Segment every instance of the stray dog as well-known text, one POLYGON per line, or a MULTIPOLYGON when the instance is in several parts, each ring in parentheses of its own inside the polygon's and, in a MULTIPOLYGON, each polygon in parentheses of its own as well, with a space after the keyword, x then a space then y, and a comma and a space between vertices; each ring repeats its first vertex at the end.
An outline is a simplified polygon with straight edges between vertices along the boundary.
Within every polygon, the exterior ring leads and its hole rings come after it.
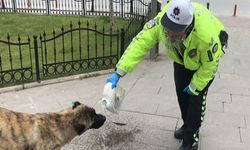
POLYGON ((83 133, 87 130, 92 128, 96 129, 102 126, 106 120, 105 116, 96 113, 94 109, 82 104, 79 102, 74 102, 72 107, 64 110, 58 113, 43 113, 31 114, 15 112, 4 108, 0 108, 0 149, 3 150, 59 150, 64 145, 73 139, 74 137, 83 133))

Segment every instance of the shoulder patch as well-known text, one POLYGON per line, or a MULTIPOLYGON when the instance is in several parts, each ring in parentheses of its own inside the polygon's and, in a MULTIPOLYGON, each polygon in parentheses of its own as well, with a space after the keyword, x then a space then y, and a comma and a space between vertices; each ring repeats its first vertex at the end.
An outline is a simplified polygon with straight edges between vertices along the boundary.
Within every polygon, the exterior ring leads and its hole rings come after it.
POLYGON ((216 53, 218 49, 218 43, 217 43, 213 46, 212 51, 214 53, 216 53))
POLYGON ((191 58, 195 57, 197 54, 197 49, 193 49, 188 52, 188 56, 191 58))
POLYGON ((152 20, 148 21, 147 26, 148 29, 150 29, 154 27, 154 26, 158 24, 158 19, 156 18, 154 19, 150 19, 152 20))

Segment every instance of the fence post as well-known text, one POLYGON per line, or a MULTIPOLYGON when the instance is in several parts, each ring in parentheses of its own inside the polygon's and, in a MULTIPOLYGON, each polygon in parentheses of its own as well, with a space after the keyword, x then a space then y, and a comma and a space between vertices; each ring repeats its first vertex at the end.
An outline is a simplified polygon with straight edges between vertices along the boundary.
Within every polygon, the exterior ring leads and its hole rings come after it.
POLYGON ((12 0, 13 8, 13 12, 16 13, 16 0, 12 0))
POLYGON ((2 74, 1 75, 2 69, 2 63, 1 54, 0 57, 0 83, 3 83, 4 78, 2 74))
MULTIPOLYGON (((151 12, 150 17, 151 19, 155 17, 156 16, 158 12, 157 13, 158 9, 157 10, 158 6, 158 1, 156 0, 151 0, 151 12)), ((158 54, 159 48, 159 44, 158 44, 150 50, 150 56, 149 56, 151 60, 157 59, 156 58, 158 54)))
POLYGON ((49 16, 50 12, 50 0, 46 0, 47 4, 47 13, 49 16))
POLYGON ((141 20, 142 18, 141 23, 141 29, 143 29, 145 22, 145 16, 142 15, 142 16, 141 20))
MULTIPOLYGON (((2 70, 2 63, 1 54, 0 57, 0 73, 2 70)), ((0 77, 1 77, 1 76, 0 75, 0 77)))
POLYGON ((110 29, 112 29, 114 24, 114 19, 113 6, 113 0, 109 0, 110 12, 110 29))
POLYGON ((94 12, 94 0, 92 0, 91 12, 94 12))
POLYGON ((123 9, 124 5, 123 4, 123 0, 121 0, 121 18, 123 18, 123 12, 124 14, 123 10, 124 11, 123 9))
POLYGON ((210 3, 208 1, 207 4, 207 9, 209 10, 210 3))
POLYGON ((236 15, 237 9, 237 4, 235 4, 234 7, 233 17, 237 16, 236 15))
POLYGON ((39 83, 40 81, 40 75, 39 62, 38 47, 37 41, 37 37, 36 33, 33 37, 34 41, 34 45, 35 59, 36 73, 36 78, 39 83))
POLYGON ((133 0, 130 0, 130 14, 133 14, 133 0))
POLYGON ((3 0, 1 0, 2 8, 3 9, 5 9, 5 5, 3 0))
POLYGON ((120 43, 121 41, 120 46, 120 58, 123 54, 125 49, 125 33, 124 28, 121 29, 121 33, 120 38, 121 36, 120 43))
POLYGON ((86 1, 82 0, 82 13, 84 17, 85 15, 85 2, 86 1))

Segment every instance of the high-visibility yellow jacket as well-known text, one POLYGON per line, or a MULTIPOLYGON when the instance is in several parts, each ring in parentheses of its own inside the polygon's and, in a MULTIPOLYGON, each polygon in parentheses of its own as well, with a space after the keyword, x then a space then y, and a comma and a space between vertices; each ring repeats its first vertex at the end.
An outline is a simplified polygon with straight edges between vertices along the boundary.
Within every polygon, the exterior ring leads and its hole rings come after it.
POLYGON ((127 72, 131 72, 136 66, 144 57, 147 53, 156 43, 161 42, 165 45, 166 49, 166 55, 178 63, 184 65, 186 69, 192 70, 196 71, 193 76, 190 84, 193 90, 202 91, 210 80, 213 78, 217 70, 219 63, 219 58, 223 57, 224 53, 221 45, 219 37, 220 31, 225 30, 223 25, 217 18, 213 16, 207 8, 200 4, 196 3, 192 3, 194 10, 194 26, 191 32, 182 43, 177 47, 172 45, 164 33, 163 27, 161 24, 161 19, 168 8, 170 4, 167 4, 159 14, 153 19, 146 23, 142 31, 135 37, 126 50, 119 61, 116 66, 116 71, 119 75, 124 76, 127 72), (178 50, 183 56, 183 57, 178 56, 178 50))

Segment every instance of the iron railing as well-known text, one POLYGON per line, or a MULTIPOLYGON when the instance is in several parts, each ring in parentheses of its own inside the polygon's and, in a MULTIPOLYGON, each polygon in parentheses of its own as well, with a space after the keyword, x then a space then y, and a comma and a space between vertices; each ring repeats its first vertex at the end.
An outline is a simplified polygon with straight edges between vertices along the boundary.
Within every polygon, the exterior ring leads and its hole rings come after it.
POLYGON ((33 68, 31 46, 31 42, 29 36, 27 40, 28 41, 22 42, 20 36, 18 36, 18 41, 16 42, 11 42, 10 40, 10 36, 8 33, 7 37, 7 41, 0 40, 1 47, 0 52, 0 84, 1 86, 11 84, 17 84, 25 82, 30 82, 34 80, 33 75, 34 73, 32 68, 33 68))
POLYGON ((0 40, 0 87, 37 81, 76 74, 108 69, 114 67, 130 41, 133 37, 141 28, 142 24, 144 24, 144 20, 140 19, 136 20, 132 18, 127 27, 120 30, 110 29, 108 30, 104 27, 98 28, 96 24, 91 28, 88 22, 83 26, 79 20, 77 27, 71 23, 69 29, 66 31, 64 26, 61 27, 61 31, 57 34, 53 29, 52 36, 48 37, 45 32, 39 36, 35 35, 30 40, 29 36, 26 41, 22 41, 19 35, 17 42, 11 42, 11 38, 8 34, 7 40, 0 40))
POLYGON ((42 71, 43 78, 48 78, 80 73, 93 71, 111 68, 116 64, 119 58, 120 33, 119 30, 112 32, 114 30, 110 28, 110 32, 106 33, 104 26, 101 32, 97 30, 97 25, 95 25, 93 29, 89 27, 89 22, 87 22, 86 27, 82 27, 80 20, 78 23, 78 27, 73 28, 72 22, 70 25, 70 29, 66 31, 63 26, 61 29, 61 33, 57 35, 53 30, 53 38, 47 38, 45 32, 42 36, 41 34, 39 43, 41 52, 42 71), (69 41, 66 45, 65 41, 69 41))
MULTIPOLYGON (((56 33, 54 29, 52 32, 52 36, 48 36, 45 32, 39 35, 35 35, 24 40, 19 35, 17 40, 11 38, 8 33, 6 40, 0 40, 0 87, 26 83, 64 76, 113 68, 133 38, 142 28, 147 19, 147 4, 146 4, 140 0, 117 0, 112 2, 119 4, 120 12, 114 7, 115 16, 124 17, 128 23, 121 29, 106 29, 103 27, 97 27, 97 25, 90 27, 89 23, 84 24, 79 21, 77 25, 70 24, 69 29, 62 26, 60 33, 56 33)), ((55 4, 55 2, 59 3, 63 0, 33 0, 31 4, 28 4, 29 0, 0 0, 0 12, 18 12, 54 14, 56 12, 60 14, 70 14, 77 11, 70 9, 64 11, 65 4, 55 4)), ((99 5, 95 5, 98 0, 89 0, 85 1, 77 0, 64 0, 66 2, 82 3, 82 7, 86 10, 81 9, 81 14, 86 15, 93 15, 108 14, 108 7, 107 10, 99 8, 105 8, 105 0, 104 0, 99 5)))

